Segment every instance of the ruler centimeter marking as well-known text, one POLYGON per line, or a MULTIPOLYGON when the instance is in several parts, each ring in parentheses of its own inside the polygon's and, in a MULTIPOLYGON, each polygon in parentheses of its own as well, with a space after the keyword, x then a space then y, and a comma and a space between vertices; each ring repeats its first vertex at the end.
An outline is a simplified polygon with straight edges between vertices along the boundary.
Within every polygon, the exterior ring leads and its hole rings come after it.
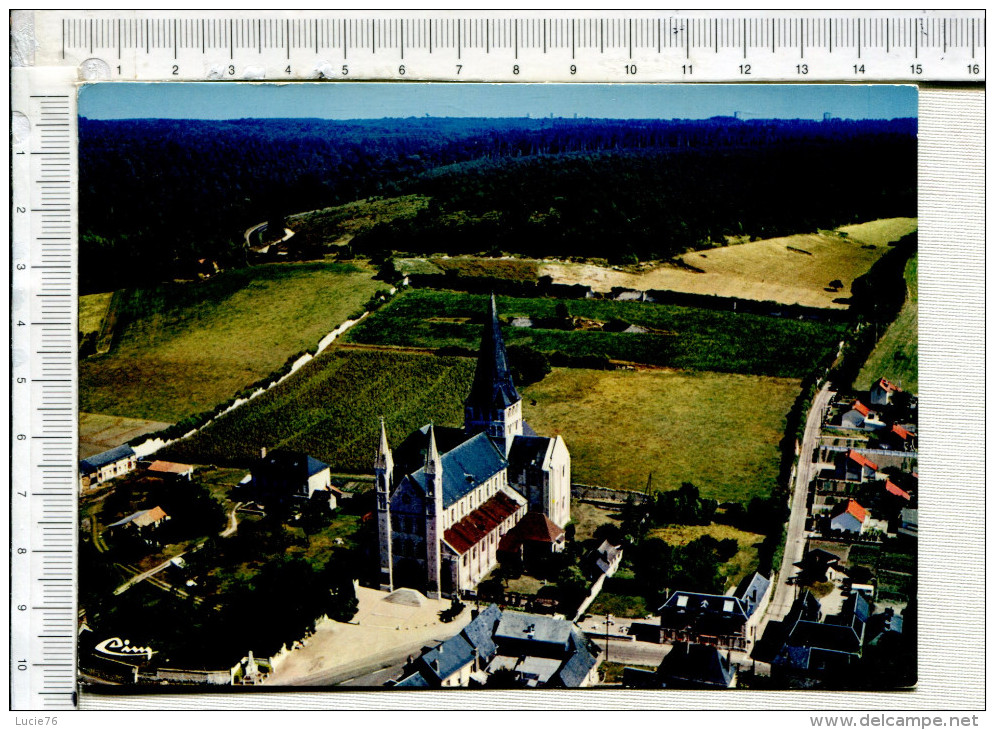
POLYGON ((985 17, 984 11, 874 11, 833 14, 800 11, 757 14, 706 12, 691 14, 636 12, 622 16, 600 14, 518 15, 478 12, 420 14, 416 12, 371 17, 358 13, 281 13, 260 17, 228 17, 221 14, 133 13, 123 18, 110 12, 59 15, 61 47, 50 61, 76 65, 89 58, 103 58, 113 70, 107 80, 297 79, 322 77, 319 61, 352 60, 347 78, 548 81, 758 81, 765 80, 984 81, 985 17), (219 75, 201 61, 239 61, 219 75))
POLYGON ((76 571, 76 470, 75 401, 76 397, 75 182, 75 92, 25 93, 19 83, 13 99, 24 125, 15 120, 12 149, 13 198, 12 203, 12 390, 15 406, 12 410, 11 571, 11 629, 10 668, 12 709, 57 710, 75 707, 76 571))

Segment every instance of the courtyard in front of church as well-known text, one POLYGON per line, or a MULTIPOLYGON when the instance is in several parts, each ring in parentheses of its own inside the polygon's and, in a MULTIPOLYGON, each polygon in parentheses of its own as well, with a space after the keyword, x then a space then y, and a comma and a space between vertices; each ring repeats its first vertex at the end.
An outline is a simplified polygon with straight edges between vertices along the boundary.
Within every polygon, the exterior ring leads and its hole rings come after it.
POLYGON ((408 589, 400 589, 391 594, 360 586, 356 590, 359 607, 352 621, 345 623, 325 619, 318 624, 313 635, 304 642, 304 646, 292 651, 279 661, 271 677, 267 679, 267 686, 290 685, 331 685, 406 661, 408 657, 417 657, 425 646, 434 645, 460 632, 472 619, 469 605, 452 621, 443 624, 438 615, 450 607, 450 600, 429 599, 408 589))

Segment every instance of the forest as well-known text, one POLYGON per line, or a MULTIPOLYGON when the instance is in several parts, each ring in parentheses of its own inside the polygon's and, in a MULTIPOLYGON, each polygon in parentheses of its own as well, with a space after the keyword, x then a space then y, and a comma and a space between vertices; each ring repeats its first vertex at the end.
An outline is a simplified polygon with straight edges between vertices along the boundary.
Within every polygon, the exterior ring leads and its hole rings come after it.
POLYGON ((392 251, 456 253, 497 251, 590 256, 625 261, 666 257, 726 235, 764 236, 834 226, 875 217, 916 215, 916 120, 738 120, 481 119, 424 117, 420 118, 336 121, 311 119, 163 120, 79 120, 81 293, 192 275, 203 257, 227 267, 245 264, 241 233, 254 223, 364 198, 418 193, 432 197, 429 206, 412 219, 381 223, 357 237, 354 251, 380 258, 392 251))

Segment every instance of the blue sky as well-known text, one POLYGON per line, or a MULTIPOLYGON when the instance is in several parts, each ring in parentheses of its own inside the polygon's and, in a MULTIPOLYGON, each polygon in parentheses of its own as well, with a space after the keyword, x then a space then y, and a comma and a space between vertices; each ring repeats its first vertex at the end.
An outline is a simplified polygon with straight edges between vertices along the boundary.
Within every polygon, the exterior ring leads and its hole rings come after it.
POLYGON ((343 119, 423 116, 531 117, 544 116, 615 118, 704 118, 741 111, 744 118, 798 118, 821 119, 825 111, 841 119, 917 117, 917 89, 912 86, 874 85, 796 85, 788 84, 670 85, 636 84, 595 85, 579 84, 365 83, 350 82, 300 83, 282 85, 254 83, 170 83, 151 84, 107 83, 82 87, 79 98, 79 115, 94 119, 137 118, 217 119, 259 117, 304 117, 343 119))

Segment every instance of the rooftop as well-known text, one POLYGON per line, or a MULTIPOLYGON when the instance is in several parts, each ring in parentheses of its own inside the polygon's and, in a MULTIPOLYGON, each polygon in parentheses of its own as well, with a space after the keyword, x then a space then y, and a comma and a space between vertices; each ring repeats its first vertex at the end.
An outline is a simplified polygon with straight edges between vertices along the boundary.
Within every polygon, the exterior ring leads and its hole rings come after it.
POLYGON ((504 611, 494 633, 494 640, 499 643, 503 640, 524 640, 537 643, 550 644, 566 648, 570 642, 572 624, 564 620, 540 615, 520 613, 513 611, 504 611))
POLYGON ((677 642, 664 658, 659 667, 659 674, 667 686, 679 685, 718 687, 729 687, 735 675, 735 669, 727 657, 722 655, 714 646, 677 642))
POLYGON ((95 471, 102 467, 116 462, 126 458, 133 457, 135 453, 131 446, 125 444, 92 456, 80 461, 80 471, 85 472, 89 469, 95 471))
POLYGON ((304 477, 309 478, 330 467, 326 464, 317 459, 303 453, 284 449, 276 449, 259 459, 254 466, 255 471, 281 472, 285 476, 304 477))
POLYGON ((495 495, 457 522, 444 533, 444 541, 459 554, 467 552, 471 547, 479 543, 488 535, 523 506, 503 491, 498 491, 495 495))
MULTIPOLYGON (((443 509, 448 508, 499 472, 507 467, 507 462, 502 454, 486 434, 480 433, 468 439, 441 455, 443 498, 443 509)), ((412 480, 425 490, 428 485, 423 465, 410 475, 412 480)))
POLYGON ((162 473, 185 474, 193 468, 191 465, 160 460, 156 460, 148 467, 148 471, 162 473))
POLYGON ((161 507, 157 506, 156 507, 136 512, 108 526, 109 527, 116 527, 131 523, 139 527, 145 527, 161 520, 168 516, 161 507))
POLYGON ((848 459, 862 466, 878 472, 878 465, 867 458, 858 452, 852 449, 851 449, 846 452, 848 459))

